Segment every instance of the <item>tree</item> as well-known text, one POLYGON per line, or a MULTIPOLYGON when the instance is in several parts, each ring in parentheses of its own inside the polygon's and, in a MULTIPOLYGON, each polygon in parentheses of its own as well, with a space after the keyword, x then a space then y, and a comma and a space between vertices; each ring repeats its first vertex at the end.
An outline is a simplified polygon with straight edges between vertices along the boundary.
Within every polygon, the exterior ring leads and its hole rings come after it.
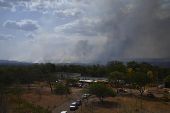
POLYGON ((66 92, 66 96, 67 98, 67 94, 71 92, 70 91, 69 85, 71 84, 76 85, 74 84, 78 83, 78 80, 69 78, 67 79, 66 80, 65 88, 66 92))
MULTIPOLYGON (((108 82, 113 83, 118 86, 116 87, 118 88, 119 83, 120 85, 120 79, 121 81, 124 80, 125 76, 123 72, 113 71, 115 72, 111 72, 109 76, 106 78, 108 78, 108 82)), ((118 91, 117 92, 118 94, 118 91)))
POLYGON ((127 70, 126 68, 126 76, 129 77, 130 77, 133 72, 133 69, 132 68, 128 68, 127 70))
POLYGON ((164 81, 170 83, 170 75, 169 75, 165 77, 164 81))
MULTIPOLYGON (((130 83, 130 77, 134 71, 133 70, 132 68, 128 68, 126 71, 126 79, 125 79, 127 83, 130 83)), ((132 94, 131 84, 130 86, 130 90, 131 94, 132 94)))
POLYGON ((114 66, 116 62, 117 61, 109 61, 106 66, 107 70, 107 72, 108 76, 111 72, 114 72, 114 66))
POLYGON ((105 68, 101 67, 99 69, 98 67, 97 74, 98 76, 102 77, 106 75, 106 71, 105 68))
POLYGON ((152 71, 148 71, 147 75, 153 78, 153 74, 152 71))
POLYGON ((134 84, 139 86, 139 90, 141 94, 141 97, 144 91, 143 87, 145 87, 148 83, 152 83, 153 81, 152 77, 148 76, 147 74, 138 72, 134 72, 130 77, 131 82, 134 83, 134 84))
POLYGON ((134 70, 137 68, 139 68, 139 64, 137 62, 133 61, 129 62, 127 62, 127 68, 132 68, 134 70))
POLYGON ((90 84, 87 88, 89 93, 97 96, 102 103, 104 99, 108 97, 115 97, 116 96, 116 92, 110 87, 109 86, 105 86, 105 84, 103 83, 94 83, 90 84))
POLYGON ((140 68, 136 68, 136 72, 140 72, 140 68))
POLYGON ((153 76, 154 80, 158 79, 158 72, 156 71, 154 71, 153 76))
POLYGON ((1 79, 0 81, 0 113, 7 113, 8 107, 9 106, 8 101, 8 86, 5 84, 1 82, 1 79))
POLYGON ((52 84, 53 82, 58 81, 59 78, 55 75, 53 74, 46 74, 45 77, 48 82, 49 85, 51 89, 51 93, 52 91, 52 84))
POLYGON ((9 92, 14 95, 18 97, 17 98, 19 101, 21 98, 22 93, 25 89, 21 87, 20 83, 21 82, 17 79, 16 83, 14 87, 11 87, 9 88, 9 92))
POLYGON ((140 65, 140 72, 145 73, 147 73, 150 69, 151 71, 151 69, 153 66, 146 62, 142 62, 140 65))
POLYGON ((62 94, 63 94, 65 90, 65 86, 61 83, 58 83, 54 86, 55 90, 54 88, 55 93, 60 94, 61 94, 61 101, 62 99, 62 94))
POLYGON ((125 74, 126 70, 126 66, 122 64, 124 63, 123 62, 115 61, 112 61, 108 62, 106 66, 107 70, 107 74, 109 75, 110 73, 115 71, 124 72, 125 74))
POLYGON ((115 63, 114 67, 114 71, 117 71, 125 73, 126 71, 126 66, 122 64, 124 63, 122 62, 118 62, 116 63, 115 63))

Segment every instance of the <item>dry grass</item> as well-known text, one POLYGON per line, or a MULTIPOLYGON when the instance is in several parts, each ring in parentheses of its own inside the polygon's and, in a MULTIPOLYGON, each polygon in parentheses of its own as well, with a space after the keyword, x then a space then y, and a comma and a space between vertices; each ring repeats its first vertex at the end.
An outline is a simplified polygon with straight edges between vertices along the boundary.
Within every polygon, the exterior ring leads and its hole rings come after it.
MULTIPOLYGON (((45 108, 49 108, 50 110, 62 103, 74 95, 73 93, 67 95, 67 98, 66 95, 63 95, 61 100, 61 95, 59 95, 52 93, 50 87, 49 88, 48 84, 44 83, 39 83, 41 84, 36 85, 38 84, 31 84, 31 90, 27 90, 27 87, 26 89, 23 93, 21 97, 21 99, 33 104, 36 106, 39 105, 45 108), (38 91, 37 93, 37 86, 38 88, 39 93, 38 91), (39 92, 41 92, 41 96, 40 97, 40 93, 39 92)), ((13 103, 12 103, 9 108, 8 113, 12 113, 13 109, 14 108, 18 106, 17 104, 13 103)))
POLYGON ((110 97, 105 99, 103 103, 102 103, 96 98, 94 98, 94 100, 89 101, 87 105, 88 106, 84 106, 84 104, 81 112, 81 109, 79 109, 75 112, 78 113, 97 113, 137 113, 135 112, 144 113, 160 113, 164 112, 165 113, 169 113, 170 111, 170 102, 167 103, 157 99, 156 100, 154 99, 147 98, 146 100, 145 96, 142 100, 142 110, 141 107, 141 97, 136 97, 129 95, 120 95, 114 98, 110 98, 110 97))
MULTIPOLYGON (((79 113, 104 113, 134 113, 138 112, 143 113, 169 113, 170 109, 170 102, 165 102, 161 101, 158 99, 151 99, 145 96, 143 97, 142 104, 142 110, 141 107, 141 100, 139 95, 140 95, 138 91, 133 91, 134 96, 131 95, 127 93, 128 94, 118 94, 120 95, 114 98, 106 98, 102 104, 96 97, 92 96, 93 98, 94 99, 90 99, 86 107, 83 102, 82 109, 82 111, 81 112, 81 107, 76 111, 74 112, 79 113)), ((73 94, 69 94, 67 98, 64 94, 62 97, 62 101, 60 95, 57 95, 53 93, 51 93, 49 86, 47 83, 37 83, 35 84, 31 84, 31 86, 35 88, 31 88, 30 92, 29 90, 28 92, 27 88, 21 97, 22 99, 34 104, 37 105, 44 106, 42 107, 52 109, 56 106, 68 99, 68 98, 73 96, 73 94), (41 96, 36 92, 36 88, 39 87, 38 89, 41 90, 42 95, 41 96)), ((10 108, 8 113, 12 113, 12 108, 13 108, 17 106, 16 104, 12 104, 10 108)), ((153 88, 149 87, 149 92, 156 92, 156 88, 152 87, 153 88)), ((157 93, 159 97, 159 94, 163 93, 163 89, 159 89, 159 93, 158 91, 157 93)), ((23 86, 26 87, 26 86, 27 85, 23 86)), ((145 89, 148 90, 148 88, 145 89)))

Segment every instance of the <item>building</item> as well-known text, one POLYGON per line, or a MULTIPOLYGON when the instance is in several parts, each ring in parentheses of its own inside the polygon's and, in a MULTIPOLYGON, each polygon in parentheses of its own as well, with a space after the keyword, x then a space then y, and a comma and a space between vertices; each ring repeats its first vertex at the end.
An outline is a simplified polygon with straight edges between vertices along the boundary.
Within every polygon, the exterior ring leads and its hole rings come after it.
POLYGON ((58 72, 56 73, 55 73, 59 78, 64 79, 71 78, 75 79, 79 79, 80 76, 81 78, 81 74, 79 73, 72 73, 62 72, 58 72))

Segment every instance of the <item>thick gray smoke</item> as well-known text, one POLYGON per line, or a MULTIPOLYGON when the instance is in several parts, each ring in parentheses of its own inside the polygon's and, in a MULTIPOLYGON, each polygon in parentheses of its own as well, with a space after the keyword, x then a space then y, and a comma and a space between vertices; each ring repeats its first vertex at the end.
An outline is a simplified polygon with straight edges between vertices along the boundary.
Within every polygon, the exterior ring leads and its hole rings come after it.
MULTIPOLYGON (((47 36, 43 38, 39 38, 40 42, 39 50, 34 49, 29 57, 36 56, 37 60, 40 56, 45 62, 55 62, 59 60, 59 62, 66 63, 78 62, 85 63, 96 61, 106 62, 112 60, 120 60, 124 58, 161 58, 170 57, 169 47, 170 37, 170 0, 80 0, 76 4, 85 3, 87 4, 82 8, 80 5, 80 9, 81 9, 86 13, 85 17, 79 18, 70 22, 70 23, 55 27, 56 34, 61 33, 65 36, 66 41, 61 41, 57 38, 50 38, 47 36), (41 42, 46 42, 45 44, 41 44, 41 42)), ((47 31, 44 27, 45 31, 47 31)), ((72 0, 77 1, 79 0, 72 0)))
POLYGON ((100 33, 107 36, 107 42, 101 47, 103 47, 103 51, 98 55, 96 55, 96 59, 99 60, 106 61, 119 59, 124 58, 153 58, 170 57, 169 49, 170 35, 170 10, 166 3, 168 3, 163 0, 129 0, 128 4, 122 2, 117 0, 107 0, 105 1, 101 0, 97 2, 96 3, 96 7, 97 9, 93 11, 102 18, 101 24, 100 33))

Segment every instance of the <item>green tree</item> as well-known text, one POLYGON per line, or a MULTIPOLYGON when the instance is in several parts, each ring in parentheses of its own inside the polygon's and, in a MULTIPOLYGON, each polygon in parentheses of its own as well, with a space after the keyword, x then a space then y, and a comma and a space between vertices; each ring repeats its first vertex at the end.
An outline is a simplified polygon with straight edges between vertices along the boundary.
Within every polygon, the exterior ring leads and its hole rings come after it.
POLYGON ((66 78, 65 88, 66 92, 66 96, 67 98, 67 94, 70 93, 70 84, 74 85, 79 82, 78 81, 78 80, 70 78, 68 78, 67 80, 66 78))
POLYGON ((139 64, 137 62, 133 61, 129 62, 127 62, 127 68, 133 68, 131 69, 136 70, 136 68, 139 68, 139 64))
POLYGON ((134 72, 130 77, 132 83, 139 86, 139 90, 141 94, 141 97, 144 91, 143 87, 145 87, 148 83, 152 83, 153 81, 152 77, 148 76, 147 74, 138 72, 134 72))
POLYGON ((104 99, 108 97, 115 97, 116 95, 115 91, 110 87, 109 86, 105 86, 105 84, 103 83, 94 83, 90 84, 87 88, 89 93, 97 96, 102 103, 104 99))
MULTIPOLYGON (((109 76, 106 78, 108 78, 108 82, 113 83, 116 85, 117 85, 117 88, 118 88, 118 85, 121 84, 122 84, 122 80, 124 80, 125 76, 123 72, 113 71, 115 72, 111 72, 109 76)), ((117 89, 117 93, 118 93, 118 91, 117 89)))
POLYGON ((108 76, 111 72, 117 71, 122 72, 126 73, 124 72, 126 72, 126 67, 127 66, 123 65, 123 62, 115 61, 109 61, 106 66, 108 76))
POLYGON ((98 68, 97 72, 98 74, 97 75, 101 77, 106 76, 106 69, 102 67, 101 67, 99 68, 98 68))
POLYGON ((116 71, 126 73, 126 67, 127 66, 123 65, 123 62, 119 62, 115 64, 114 67, 114 71, 116 71))
POLYGON ((114 72, 114 66, 116 62, 117 61, 109 61, 106 66, 108 76, 111 72, 114 72))
POLYGON ((54 91, 56 94, 60 94, 61 96, 61 101, 62 99, 62 94, 64 94, 65 90, 65 86, 61 83, 57 83, 54 87, 54 91))
POLYGON ((164 81, 170 83, 170 75, 169 75, 165 77, 164 81))
POLYGON ((150 70, 151 70, 153 66, 146 62, 142 62, 140 65, 140 72, 145 73, 146 73, 150 70))
POLYGON ((56 81, 58 81, 59 78, 54 74, 45 74, 45 77, 51 89, 51 93, 52 91, 52 83, 56 81))

